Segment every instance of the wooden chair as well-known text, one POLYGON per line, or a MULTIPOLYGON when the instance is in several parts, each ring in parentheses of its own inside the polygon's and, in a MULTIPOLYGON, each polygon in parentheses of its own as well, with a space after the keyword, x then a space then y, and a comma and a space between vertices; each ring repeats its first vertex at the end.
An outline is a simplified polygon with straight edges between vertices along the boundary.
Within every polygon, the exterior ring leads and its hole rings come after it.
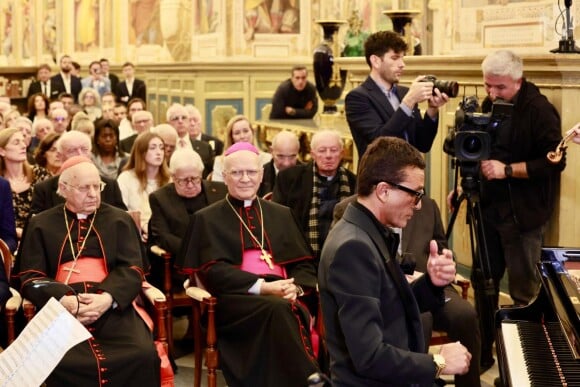
MULTIPOLYGON (((451 341, 448 336, 447 332, 441 331, 437 331, 433 330, 429 346, 437 346, 452 342, 451 341)), ((468 292, 470 285, 470 281, 458 274, 453 284, 461 288, 461 295, 463 299, 468 300, 468 292)))
MULTIPOLYGON (((5 307, 1 312, 4 316, 6 322, 7 334, 7 340, 8 344, 12 343, 16 338, 15 317, 22 303, 22 298, 18 291, 12 288, 9 289, 12 295, 7 301, 5 307)), ((9 281, 13 262, 13 256, 7 244, 0 238, 0 256, 3 262, 7 277, 9 281)))
POLYGON ((208 387, 216 387, 217 383, 217 368, 218 364, 217 339, 215 324, 215 308, 217 301, 210 293, 200 287, 190 286, 186 290, 175 292, 172 286, 172 279, 171 254, 158 246, 151 246, 151 252, 163 259, 163 281, 164 285, 163 288, 167 301, 168 309, 168 324, 169 322, 168 337, 170 352, 173 348, 173 331, 172 308, 182 306, 191 306, 192 310, 192 325, 194 336, 194 387, 201 387, 202 356, 203 358, 202 347, 203 342, 202 338, 201 317, 202 313, 207 314, 207 332, 205 340, 206 344, 206 349, 205 354, 208 379, 208 387))

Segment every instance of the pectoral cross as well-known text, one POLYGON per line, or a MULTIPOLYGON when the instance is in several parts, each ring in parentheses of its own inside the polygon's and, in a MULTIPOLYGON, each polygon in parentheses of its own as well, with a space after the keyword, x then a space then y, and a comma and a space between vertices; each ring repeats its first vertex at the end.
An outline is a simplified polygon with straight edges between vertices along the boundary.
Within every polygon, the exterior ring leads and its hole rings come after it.
POLYGON ((76 269, 75 270, 76 263, 76 259, 71 266, 63 268, 63 270, 68 271, 67 278, 66 276, 65 284, 67 284, 68 285, 70 278, 73 272, 77 274, 80 274, 80 270, 76 269))
POLYGON ((270 269, 273 270, 274 268, 272 261, 272 256, 267 252, 263 249, 261 254, 260 259, 266 262, 270 269))

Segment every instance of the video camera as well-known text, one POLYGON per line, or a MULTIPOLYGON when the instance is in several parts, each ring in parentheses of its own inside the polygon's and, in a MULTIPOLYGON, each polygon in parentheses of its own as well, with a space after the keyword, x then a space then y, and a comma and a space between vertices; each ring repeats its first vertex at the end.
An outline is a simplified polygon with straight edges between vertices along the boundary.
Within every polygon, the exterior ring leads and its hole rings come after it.
POLYGON ((444 143, 444 151, 453 156, 461 162, 474 162, 489 159, 494 138, 499 125, 511 116, 513 105, 502 100, 497 100, 493 102, 490 113, 484 113, 478 112, 479 108, 479 103, 476 96, 470 96, 465 98, 460 103, 455 115, 455 129, 450 132, 444 143))

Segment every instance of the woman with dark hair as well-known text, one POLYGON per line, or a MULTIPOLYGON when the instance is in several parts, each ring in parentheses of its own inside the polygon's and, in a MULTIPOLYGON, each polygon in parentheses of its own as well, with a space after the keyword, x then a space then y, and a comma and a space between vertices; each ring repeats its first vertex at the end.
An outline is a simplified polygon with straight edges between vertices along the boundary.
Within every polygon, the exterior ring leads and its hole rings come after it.
POLYGON ((151 209, 149 203, 149 194, 155 191, 171 181, 170 173, 164 155, 164 143, 162 139, 158 134, 150 132, 143 132, 136 139, 132 149, 127 163, 117 180, 120 188, 124 203, 129 211, 139 214, 140 224, 144 240, 147 238, 147 228, 149 220, 151 216, 151 209))
POLYGON ((27 107, 28 117, 33 123, 36 118, 48 118, 49 106, 49 101, 47 97, 42 93, 35 93, 28 98, 27 107))
POLYGON ((62 163, 59 157, 56 145, 56 141, 60 138, 60 134, 53 132, 46 135, 35 150, 34 153, 34 157, 36 164, 33 168, 37 168, 44 172, 37 173, 40 175, 46 175, 53 176, 57 175, 62 163))
POLYGON ((101 175, 113 179, 117 178, 119 168, 126 155, 119 146, 119 129, 115 121, 108 119, 97 120, 93 140, 93 145, 94 143, 92 158, 101 175))

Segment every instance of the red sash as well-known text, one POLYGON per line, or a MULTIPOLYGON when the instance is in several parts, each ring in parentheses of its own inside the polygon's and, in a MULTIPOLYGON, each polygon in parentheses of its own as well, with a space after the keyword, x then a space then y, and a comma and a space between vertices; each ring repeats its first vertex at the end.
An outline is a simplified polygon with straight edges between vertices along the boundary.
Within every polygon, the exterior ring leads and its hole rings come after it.
POLYGON ((55 279, 60 282, 64 283, 66 280, 70 270, 72 268, 73 273, 70 275, 69 284, 81 282, 102 282, 106 277, 108 275, 106 263, 104 258, 79 257, 76 262, 70 261, 59 265, 55 279))
POLYGON ((260 258, 262 253, 261 250, 255 249, 250 249, 244 251, 242 259, 242 264, 240 269, 244 271, 259 275, 275 275, 285 279, 287 278, 285 268, 279 265, 274 263, 272 269, 268 266, 267 262, 260 258))

